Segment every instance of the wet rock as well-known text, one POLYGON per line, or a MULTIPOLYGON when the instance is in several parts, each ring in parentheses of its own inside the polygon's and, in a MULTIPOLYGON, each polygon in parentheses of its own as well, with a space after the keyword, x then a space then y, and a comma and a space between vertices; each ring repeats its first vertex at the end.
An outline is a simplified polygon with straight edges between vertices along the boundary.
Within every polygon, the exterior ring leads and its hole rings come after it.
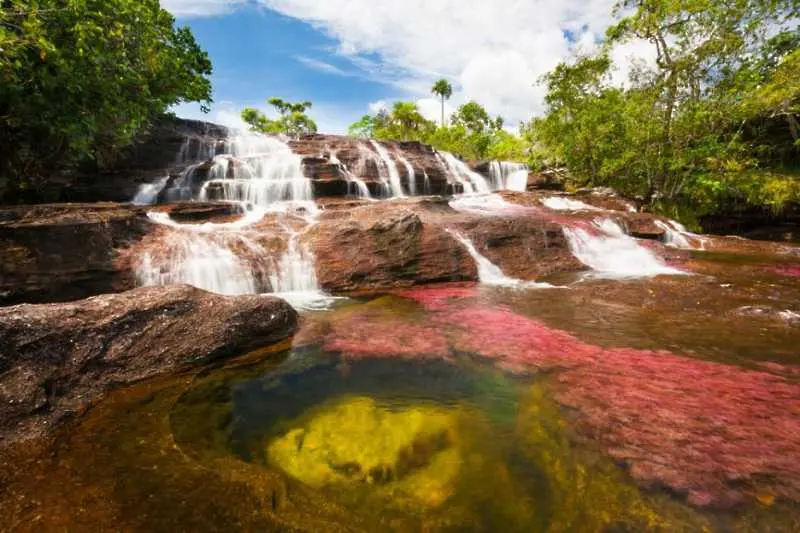
POLYGON ((284 300, 260 296, 224 297, 182 285, 138 289, 114 295, 99 296, 72 303, 12 306, 0 309, 0 426, 0 440, 26 438, 46 432, 83 410, 110 388, 196 365, 241 354, 253 349, 276 343, 291 335, 296 328, 297 314, 284 300))
POLYGON ((44 302, 77 299, 106 292, 114 292, 133 288, 134 282, 130 272, 115 268, 115 249, 139 238, 147 231, 149 224, 140 210, 131 206, 116 204, 58 204, 7 208, 4 212, 9 214, 0 223, 0 305, 22 302, 44 302))

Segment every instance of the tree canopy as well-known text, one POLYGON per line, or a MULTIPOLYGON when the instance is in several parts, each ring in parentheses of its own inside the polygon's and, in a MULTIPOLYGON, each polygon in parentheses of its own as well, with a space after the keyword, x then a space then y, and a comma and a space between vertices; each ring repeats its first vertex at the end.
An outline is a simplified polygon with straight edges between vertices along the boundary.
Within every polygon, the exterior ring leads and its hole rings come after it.
POLYGON ((755 200, 778 209, 787 199, 800 199, 796 170, 800 163, 797 116, 800 99, 798 41, 797 0, 745 0, 723 3, 700 0, 624 0, 616 6, 621 17, 607 32, 606 41, 598 54, 559 65, 543 78, 547 91, 545 116, 534 119, 525 127, 538 165, 566 166, 578 183, 611 186, 665 205, 680 199, 688 200, 695 208, 711 210, 732 198, 755 200), (639 64, 623 86, 611 82, 615 65, 608 59, 611 47, 634 40, 650 43, 657 55, 653 65, 639 64))
POLYGON ((317 125, 305 112, 312 107, 312 103, 308 101, 293 103, 277 97, 270 97, 267 102, 279 112, 279 119, 271 119, 255 108, 245 108, 241 114, 243 120, 250 126, 251 130, 263 133, 296 137, 317 132, 317 125))
POLYGON ((189 28, 175 27, 175 19, 154 0, 6 0, 0 3, 0 74, 0 189, 16 190, 39 186, 56 170, 68 169, 74 163, 89 160, 102 167, 112 161, 119 149, 130 143, 136 134, 172 105, 183 101, 201 101, 206 107, 211 101, 210 75, 212 67, 208 55, 199 48, 189 28))
POLYGON ((440 127, 423 116, 414 102, 396 102, 390 110, 383 110, 375 115, 365 115, 349 127, 349 134, 354 137, 375 138, 384 140, 417 141, 429 144, 438 149, 455 153, 467 159, 476 160, 491 158, 523 161, 527 156, 525 145, 522 139, 503 130, 504 120, 500 117, 491 118, 487 111, 479 104, 473 101, 460 106, 450 118, 450 126, 440 127))

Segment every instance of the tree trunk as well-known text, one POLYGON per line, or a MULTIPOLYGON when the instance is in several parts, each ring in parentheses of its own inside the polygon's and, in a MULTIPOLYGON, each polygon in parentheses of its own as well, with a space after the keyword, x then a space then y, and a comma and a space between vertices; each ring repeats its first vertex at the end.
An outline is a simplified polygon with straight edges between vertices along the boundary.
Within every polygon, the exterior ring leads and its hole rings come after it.
POLYGON ((441 95, 441 125, 443 129, 445 127, 444 120, 444 99, 445 101, 444 95, 441 95))

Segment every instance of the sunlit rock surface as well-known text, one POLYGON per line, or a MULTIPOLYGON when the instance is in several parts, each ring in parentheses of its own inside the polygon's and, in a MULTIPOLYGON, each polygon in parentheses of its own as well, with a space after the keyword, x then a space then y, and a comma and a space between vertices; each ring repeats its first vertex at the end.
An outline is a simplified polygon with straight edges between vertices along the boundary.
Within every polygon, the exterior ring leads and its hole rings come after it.
POLYGON ((29 438, 49 431, 65 420, 80 413, 109 388, 176 371, 186 367, 239 355, 249 350, 281 341, 293 333, 297 323, 297 313, 283 300, 257 296, 223 297, 184 285, 144 288, 113 295, 105 295, 70 303, 54 304, 26 304, 0 308, 0 434, 3 439, 29 438))

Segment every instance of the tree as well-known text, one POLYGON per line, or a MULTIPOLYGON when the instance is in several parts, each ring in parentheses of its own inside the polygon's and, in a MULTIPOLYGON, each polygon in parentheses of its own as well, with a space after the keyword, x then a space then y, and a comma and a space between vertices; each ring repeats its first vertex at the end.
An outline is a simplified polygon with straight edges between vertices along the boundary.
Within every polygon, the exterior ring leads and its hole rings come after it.
POLYGON ((156 117, 178 102, 201 101, 206 109, 211 100, 211 64, 207 54, 200 49, 189 28, 176 28, 174 18, 154 0, 86 0, 78 1, 48 0, 6 0, 0 3, 0 114, 0 177, 9 191, 43 187, 53 172, 71 168, 75 164, 88 160, 101 167, 110 164, 119 150, 127 145, 156 117))
POLYGON ((312 103, 308 101, 293 103, 277 97, 270 97, 267 102, 279 112, 279 118, 275 120, 269 118, 255 108, 244 108, 241 114, 243 121, 249 125, 252 131, 277 135, 286 135, 292 137, 296 137, 317 132, 317 125, 305 112, 312 107, 312 103))
POLYGON ((359 120, 348 127, 348 134, 353 137, 369 139, 375 136, 376 123, 375 118, 371 115, 367 114, 362 116, 359 120))
POLYGON ((444 106, 445 100, 451 98, 453 90, 451 84, 447 80, 443 79, 439 79, 432 88, 432 93, 440 96, 441 100, 441 127, 445 127, 444 110, 444 106))

